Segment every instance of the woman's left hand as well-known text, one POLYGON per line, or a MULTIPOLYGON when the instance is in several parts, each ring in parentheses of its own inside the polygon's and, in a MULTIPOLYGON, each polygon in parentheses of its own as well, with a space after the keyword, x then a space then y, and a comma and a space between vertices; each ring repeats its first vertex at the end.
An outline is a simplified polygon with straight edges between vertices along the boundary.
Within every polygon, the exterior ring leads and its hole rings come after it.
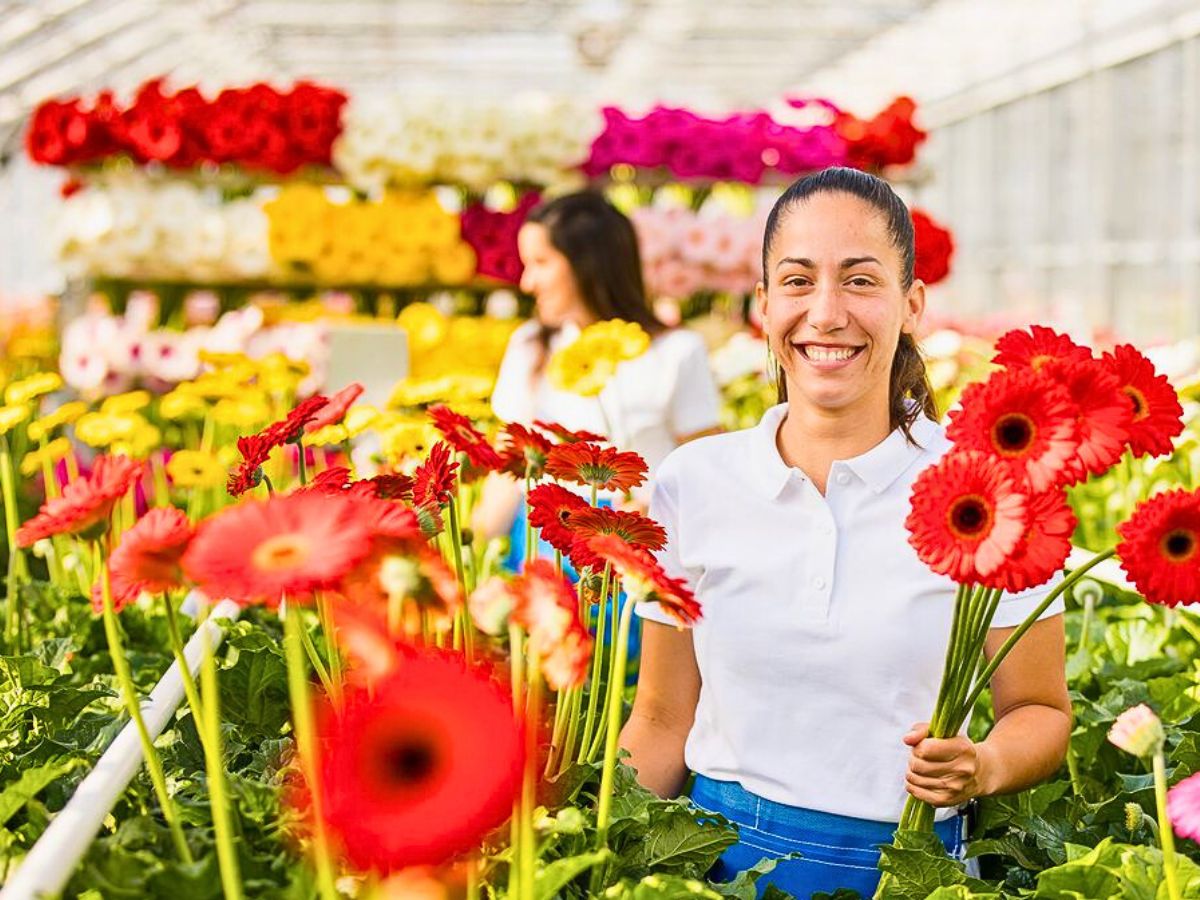
POLYGON ((903 739, 911 748, 906 784, 908 792, 914 797, 935 807, 957 806, 984 793, 984 748, 962 735, 944 739, 929 738, 929 722, 915 723, 903 739))

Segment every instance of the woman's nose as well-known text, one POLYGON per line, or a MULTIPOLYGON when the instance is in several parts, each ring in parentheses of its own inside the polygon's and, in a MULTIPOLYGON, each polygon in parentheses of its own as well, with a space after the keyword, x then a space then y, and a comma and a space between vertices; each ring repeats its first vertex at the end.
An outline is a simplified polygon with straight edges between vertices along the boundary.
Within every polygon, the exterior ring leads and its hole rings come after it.
POLYGON ((817 287, 810 296, 807 317, 809 324, 821 332, 828 332, 843 328, 847 324, 846 307, 842 294, 837 284, 825 284, 817 287))

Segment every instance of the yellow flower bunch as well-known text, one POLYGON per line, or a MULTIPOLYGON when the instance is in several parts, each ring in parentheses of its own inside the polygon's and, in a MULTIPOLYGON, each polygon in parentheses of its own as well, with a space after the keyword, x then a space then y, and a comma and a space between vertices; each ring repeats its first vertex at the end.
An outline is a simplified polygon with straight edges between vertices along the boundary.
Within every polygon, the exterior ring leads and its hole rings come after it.
POLYGON ((99 411, 104 414, 121 416, 128 413, 137 412, 147 407, 151 401, 151 396, 149 392, 144 390, 137 390, 120 394, 112 395, 104 400, 99 411))
POLYGON ((27 405, 19 405, 15 406, 5 405, 0 408, 0 435, 6 434, 29 417, 30 411, 27 405))
POLYGON ((648 334, 638 325, 620 320, 606 320, 586 327, 574 342, 556 352, 547 365, 547 375, 552 385, 562 390, 586 396, 597 396, 616 372, 620 363, 638 357, 648 348, 650 341, 648 334))
POLYGON ((324 283, 407 285, 431 283, 462 284, 474 277, 476 261, 474 251, 461 237, 458 217, 444 208, 433 191, 391 191, 377 201, 333 202, 320 187, 296 184, 283 187, 276 198, 264 205, 269 224, 269 244, 272 256, 288 274, 310 274, 324 283))
POLYGON ((407 463, 415 463, 423 459, 432 445, 438 441, 440 435, 426 419, 392 415, 384 417, 376 426, 381 438, 381 451, 386 460, 393 466, 403 466, 407 463))

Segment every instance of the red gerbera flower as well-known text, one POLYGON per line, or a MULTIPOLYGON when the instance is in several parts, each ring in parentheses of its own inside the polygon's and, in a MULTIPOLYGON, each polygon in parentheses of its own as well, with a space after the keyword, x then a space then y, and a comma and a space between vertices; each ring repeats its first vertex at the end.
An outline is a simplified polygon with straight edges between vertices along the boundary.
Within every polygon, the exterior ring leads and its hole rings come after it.
POLYGON ((316 420, 318 413, 326 407, 330 400, 318 393, 301 402, 289 412, 285 418, 268 426, 261 434, 275 446, 299 441, 307 425, 316 420))
POLYGON ((561 691, 571 687, 579 687, 586 680, 592 657, 594 641, 587 629, 580 624, 568 630, 540 661, 542 674, 551 688, 556 691, 561 691))
POLYGON ((614 448, 602 448, 596 444, 587 442, 572 443, 554 446, 547 459, 546 471, 557 479, 595 487, 599 490, 616 491, 626 491, 643 483, 648 469, 644 460, 636 453, 629 451, 619 451, 614 448))
POLYGON ((570 550, 570 557, 573 565, 579 570, 590 568, 595 572, 603 569, 603 560, 592 551, 589 544, 590 538, 607 534, 616 535, 635 547, 648 550, 659 550, 664 546, 666 539, 665 531, 658 523, 636 512, 616 510, 602 507, 594 508, 589 507, 571 516, 568 527, 575 537, 570 550))
POLYGON ((1103 362, 1117 378, 1122 392, 1131 400, 1133 412, 1129 433, 1129 448, 1135 456, 1170 454, 1173 449, 1172 439, 1183 432, 1182 409, 1176 392, 1165 376, 1157 374, 1151 361, 1131 345, 1118 345, 1112 352, 1103 354, 1103 362))
POLYGON ((1079 450, 1063 470, 1062 483, 1071 484, 1086 480, 1089 473, 1102 474, 1121 457, 1129 438, 1133 409, 1116 376, 1110 373, 1101 361, 1090 360, 1054 367, 1054 375, 1067 389, 1078 412, 1079 450))
POLYGON ((1029 527, 1026 495, 1018 490, 1005 466, 994 458, 975 451, 968 450, 951 454, 919 474, 912 490, 911 511, 905 523, 910 533, 909 541, 922 561, 936 572, 949 576, 958 583, 980 583, 1007 562, 1029 527))
POLYGON ((1093 358, 1090 350, 1077 344, 1068 337, 1044 326, 1032 325, 1029 332, 1018 329, 1011 330, 1000 338, 996 343, 997 354, 992 361, 996 364, 1008 368, 1032 368, 1036 370, 1049 363, 1060 364, 1089 361, 1093 358))
POLYGON ((1116 527, 1121 540, 1116 549, 1122 567, 1147 602, 1173 607, 1200 601, 1200 491, 1187 491, 1178 489, 1158 494, 1139 504, 1130 519, 1116 527))
POLYGON ((440 508, 448 503, 454 488, 454 474, 458 466, 458 462, 452 462, 450 449, 444 442, 437 442, 432 446, 426 459, 414 471, 413 500, 415 507, 430 505, 440 508))
POLYGON ((377 496, 383 499, 399 500, 403 499, 407 500, 413 497, 415 482, 413 477, 400 473, 382 473, 364 482, 358 482, 372 485, 377 496))
POLYGON ((540 529, 541 537, 562 553, 569 553, 575 540, 575 535, 570 526, 569 520, 577 513, 591 508, 588 503, 576 494, 558 485, 546 484, 534 488, 528 493, 529 523, 540 529))
POLYGON ((534 427, 554 436, 562 443, 595 442, 603 442, 607 440, 606 436, 583 430, 572 431, 559 424, 540 420, 534 420, 534 427))
POLYGON ((327 399, 327 402, 317 410, 315 414, 304 426, 304 432, 313 432, 320 428, 340 423, 351 405, 364 391, 363 385, 357 382, 353 382, 327 399))
POLYGON ((455 412, 443 404, 438 404, 428 408, 428 413, 435 426, 455 450, 465 454, 473 467, 482 470, 493 470, 501 468, 502 461, 500 456, 487 440, 485 436, 475 428, 467 417, 455 412))
POLYGON ((268 458, 275 445, 274 441, 264 434, 240 436, 236 442, 243 459, 231 474, 227 484, 227 492, 232 496, 237 497, 261 483, 263 475, 261 468, 268 458))
POLYGON ((481 670, 470 667, 460 658, 438 651, 415 648, 391 675, 375 683, 372 690, 351 690, 340 714, 327 710, 319 722, 321 808, 330 833, 353 867, 387 873, 413 865, 437 864, 477 847, 487 834, 507 820, 520 785, 523 766, 523 735, 507 690, 481 670))
POLYGON ((349 489, 351 485, 350 476, 350 471, 348 467, 337 466, 328 468, 314 476, 308 484, 297 490, 329 494, 341 494, 349 489))
POLYGON ((685 581, 668 576, 661 566, 648 552, 631 544, 614 534, 591 537, 588 542, 591 551, 610 564, 620 577, 622 585, 631 602, 649 601, 658 603, 662 609, 684 626, 692 625, 701 618, 701 608, 685 581))
POLYGON ((552 446, 550 441, 544 435, 516 423, 508 423, 503 429, 506 440, 502 453, 503 469, 518 478, 528 477, 534 480, 540 479, 544 471, 545 463, 552 446))
POLYGON ((951 412, 947 436, 961 447, 981 451, 1004 462, 1018 485, 1028 480, 1033 492, 1044 491, 1055 485, 1060 474, 1079 449, 1076 410, 1066 390, 1045 374, 1031 369, 998 370, 984 382, 970 385, 962 394, 961 408, 951 412))
POLYGON ((1062 489, 1053 489, 1028 496, 1027 506, 1029 526, 1005 563, 990 576, 982 579, 981 583, 993 588, 1000 588, 1009 593, 1017 593, 1045 583, 1063 568, 1071 549, 1071 538, 1078 523, 1062 489))
POLYGON ((434 630, 443 631, 452 625, 454 615, 464 602, 457 577, 440 554, 421 537, 400 539, 378 536, 370 555, 358 565, 343 579, 342 592, 350 602, 378 611, 386 610, 390 598, 400 599, 403 616, 403 630, 409 634, 420 634, 419 613, 426 613, 434 630))
MULTIPOLYGON (((119 611, 128 603, 136 599, 141 592, 160 593, 182 585, 181 559, 193 535, 193 529, 185 513, 173 507, 152 508, 132 527, 121 536, 121 541, 109 558, 110 588, 115 609, 119 611)), ((103 612, 103 602, 93 589, 92 606, 98 614, 103 612)))
POLYGON ((42 539, 58 534, 78 534, 88 538, 96 537, 106 529, 109 516, 115 504, 139 478, 144 468, 143 463, 123 456, 102 455, 96 458, 92 471, 85 477, 76 478, 66 485, 61 495, 43 503, 37 515, 18 529, 15 536, 18 546, 27 547, 42 539))
POLYGON ((244 604, 260 602, 277 603, 282 595, 301 601, 313 590, 336 587, 343 576, 371 550, 371 532, 358 504, 352 498, 303 492, 246 502, 228 508, 202 523, 183 558, 184 572, 213 599, 227 597, 244 604))

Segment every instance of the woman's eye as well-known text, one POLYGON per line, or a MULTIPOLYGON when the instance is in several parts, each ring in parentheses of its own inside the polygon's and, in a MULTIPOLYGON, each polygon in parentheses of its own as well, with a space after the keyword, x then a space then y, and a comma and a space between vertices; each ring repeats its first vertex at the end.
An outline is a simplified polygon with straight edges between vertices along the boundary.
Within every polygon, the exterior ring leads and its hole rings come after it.
POLYGON ((869 287, 873 286, 873 281, 867 277, 861 276, 860 276, 849 279, 849 284, 855 287, 869 287))
POLYGON ((783 284, 788 287, 799 287, 807 285, 811 283, 809 278, 802 276, 791 276, 784 279, 783 284))

